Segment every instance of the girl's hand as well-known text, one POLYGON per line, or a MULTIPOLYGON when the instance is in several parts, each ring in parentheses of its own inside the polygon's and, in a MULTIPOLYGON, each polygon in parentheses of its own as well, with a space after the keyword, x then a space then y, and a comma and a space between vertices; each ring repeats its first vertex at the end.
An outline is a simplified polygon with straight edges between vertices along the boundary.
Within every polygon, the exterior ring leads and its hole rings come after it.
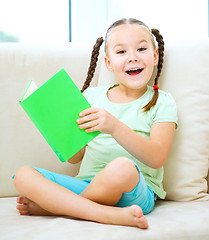
POLYGON ((114 126, 117 120, 115 117, 105 110, 101 108, 97 108, 91 107, 93 108, 89 108, 83 111, 79 114, 80 118, 77 121, 78 124, 80 129, 86 129, 86 132, 90 132, 99 131, 103 133, 110 134, 111 134, 114 128, 114 126))

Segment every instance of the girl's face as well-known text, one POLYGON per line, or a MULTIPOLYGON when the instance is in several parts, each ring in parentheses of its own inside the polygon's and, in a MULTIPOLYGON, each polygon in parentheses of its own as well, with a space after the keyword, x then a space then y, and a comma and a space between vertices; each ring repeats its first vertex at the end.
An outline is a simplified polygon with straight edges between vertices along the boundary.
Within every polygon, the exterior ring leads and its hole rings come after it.
POLYGON ((105 62, 108 70, 114 72, 119 83, 119 85, 130 89, 139 90, 139 89, 143 92, 145 92, 147 88, 147 84, 151 77, 153 72, 154 67, 158 62, 158 50, 154 46, 151 36, 151 34, 146 27, 135 24, 125 24, 115 28, 109 33, 107 37, 105 62))

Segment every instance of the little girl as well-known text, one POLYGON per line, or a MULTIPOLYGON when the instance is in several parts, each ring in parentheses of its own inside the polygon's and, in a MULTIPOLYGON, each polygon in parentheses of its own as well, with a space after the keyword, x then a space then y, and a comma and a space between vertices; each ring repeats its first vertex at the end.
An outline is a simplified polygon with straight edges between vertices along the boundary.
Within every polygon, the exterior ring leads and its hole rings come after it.
POLYGON ((164 51, 164 42, 158 30, 154 29, 150 30, 145 24, 135 19, 121 19, 109 27, 105 40, 105 62, 107 69, 115 74, 118 84, 91 88, 87 89, 93 76, 99 52, 103 39, 98 39, 93 51, 87 79, 82 90, 92 107, 81 112, 77 121, 79 129, 84 129, 88 132, 98 131, 102 132, 96 138, 72 157, 69 162, 74 164, 82 161, 79 173, 75 178, 54 173, 38 168, 26 166, 19 169, 14 178, 14 184, 21 195, 17 199, 17 208, 21 215, 62 215, 85 219, 107 224, 113 224, 131 226, 147 229, 148 225, 145 215, 152 211, 157 198, 164 199, 166 194, 162 186, 163 174, 163 168, 170 151, 177 122, 177 114, 176 105, 171 95, 158 89, 158 80, 162 68, 164 51), (147 85, 153 73, 154 66, 158 66, 153 88, 147 85), (153 34, 159 44, 156 48, 153 34))

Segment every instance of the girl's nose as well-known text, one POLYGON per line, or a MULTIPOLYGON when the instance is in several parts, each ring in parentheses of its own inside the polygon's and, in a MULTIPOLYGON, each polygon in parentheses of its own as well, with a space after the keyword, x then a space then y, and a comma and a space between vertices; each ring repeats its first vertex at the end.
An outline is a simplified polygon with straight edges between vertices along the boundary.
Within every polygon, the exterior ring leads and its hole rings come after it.
POLYGON ((137 62, 140 61, 136 58, 131 58, 130 57, 129 62, 137 62))
POLYGON ((130 53, 132 54, 129 54, 128 58, 128 62, 138 62, 139 60, 139 59, 134 53, 130 53))

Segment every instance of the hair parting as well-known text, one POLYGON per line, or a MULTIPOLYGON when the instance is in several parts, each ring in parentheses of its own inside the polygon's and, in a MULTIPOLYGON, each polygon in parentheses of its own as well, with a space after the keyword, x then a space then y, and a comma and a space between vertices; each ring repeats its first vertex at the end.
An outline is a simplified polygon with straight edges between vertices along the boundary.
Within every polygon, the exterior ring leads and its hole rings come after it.
POLYGON ((90 65, 88 69, 87 76, 83 86, 81 90, 82 93, 84 91, 89 87, 94 75, 97 64, 99 53, 100 48, 103 42, 104 41, 102 37, 101 37, 99 38, 98 38, 93 48, 92 54, 91 56, 90 65))

